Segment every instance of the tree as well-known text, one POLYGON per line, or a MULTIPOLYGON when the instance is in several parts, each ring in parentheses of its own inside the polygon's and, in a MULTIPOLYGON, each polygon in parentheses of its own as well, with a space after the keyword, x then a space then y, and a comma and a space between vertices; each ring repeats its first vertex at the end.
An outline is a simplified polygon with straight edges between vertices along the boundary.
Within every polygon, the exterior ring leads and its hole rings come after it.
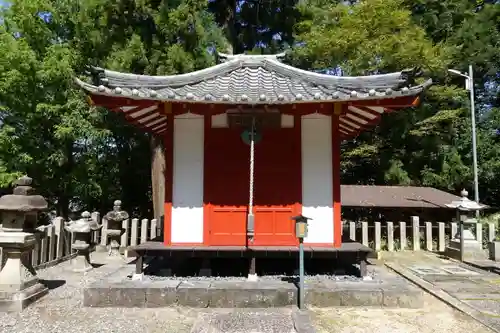
POLYGON ((223 30, 234 54, 246 53, 261 54, 271 54, 280 52, 294 44, 294 25, 301 21, 301 15, 296 6, 299 0, 273 0, 269 1, 255 0, 236 1, 234 0, 211 0, 209 3, 209 10, 214 14, 216 21, 223 30))
MULTIPOLYGON (((323 4, 317 5, 313 2, 305 3, 301 8, 302 12, 310 18, 298 25, 298 39, 305 46, 297 48, 292 61, 306 67, 314 69, 341 68, 343 75, 365 75, 392 72, 407 68, 421 68, 426 76, 442 79, 453 56, 453 49, 445 43, 434 43, 427 35, 424 29, 413 22, 411 13, 400 0, 364 0, 351 5, 341 4, 323 4)), ((455 136, 454 130, 457 126, 455 117, 460 111, 462 100, 450 103, 448 97, 458 95, 459 90, 452 88, 446 88, 438 84, 430 89, 422 106, 416 110, 403 110, 384 116, 380 125, 372 133, 364 133, 354 140, 344 143, 343 170, 343 182, 390 184, 421 184, 428 178, 423 170, 434 170, 440 174, 445 168, 443 162, 452 152, 443 147, 451 146, 455 136)), ((443 187, 441 183, 427 181, 428 184, 443 187)), ((458 163, 456 167, 463 171, 463 163, 458 163)), ((454 187, 457 182, 452 182, 449 186, 454 187)))
POLYGON ((150 173, 149 137, 127 124, 117 115, 90 107, 84 98, 84 94, 73 85, 74 75, 83 74, 88 63, 113 69, 142 74, 168 74, 181 73, 203 68, 213 63, 213 57, 207 50, 225 42, 220 31, 207 11, 205 1, 197 0, 175 1, 116 1, 88 0, 84 1, 16 0, 3 13, 4 19, 0 26, 0 101, 1 105, 0 150, 0 186, 6 186, 21 173, 28 173, 35 181, 38 188, 63 216, 68 216, 70 204, 89 209, 109 209, 111 200, 121 198, 128 207, 144 214, 151 210, 150 184, 144 176, 150 173))

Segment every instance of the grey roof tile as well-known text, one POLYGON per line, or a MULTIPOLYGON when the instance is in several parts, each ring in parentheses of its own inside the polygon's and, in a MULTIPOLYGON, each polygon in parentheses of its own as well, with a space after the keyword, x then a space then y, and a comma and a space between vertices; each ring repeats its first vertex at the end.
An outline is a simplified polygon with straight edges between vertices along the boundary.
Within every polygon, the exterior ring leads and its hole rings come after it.
POLYGON ((430 80, 421 85, 408 87, 414 73, 410 70, 380 75, 349 77, 340 77, 306 71, 284 64, 278 60, 281 55, 222 55, 223 63, 201 70, 186 74, 166 76, 152 76, 124 73, 97 68, 91 68, 97 86, 75 79, 82 88, 93 94, 128 97, 134 99, 152 99, 165 101, 212 102, 248 104, 281 104, 303 102, 322 102, 330 100, 343 101, 365 100, 385 98, 394 98, 405 95, 418 95, 432 82, 430 80))

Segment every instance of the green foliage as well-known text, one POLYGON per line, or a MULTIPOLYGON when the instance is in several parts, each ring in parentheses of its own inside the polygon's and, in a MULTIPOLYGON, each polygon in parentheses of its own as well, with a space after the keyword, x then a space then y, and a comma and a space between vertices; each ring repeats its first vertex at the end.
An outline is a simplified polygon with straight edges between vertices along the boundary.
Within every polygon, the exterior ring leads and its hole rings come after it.
POLYGON ((423 103, 416 109, 403 110, 384 116, 380 125, 371 133, 364 133, 352 141, 343 144, 343 183, 419 185, 433 186, 456 193, 463 187, 472 189, 471 125, 468 92, 456 86, 463 86, 465 80, 461 77, 449 77, 446 68, 457 66, 459 70, 472 62, 475 66, 477 105, 484 118, 478 118, 478 144, 480 165, 481 196, 487 202, 498 201, 489 194, 494 190, 484 182, 492 182, 498 166, 497 139, 491 134, 500 127, 494 116, 496 110, 481 109, 481 103, 495 104, 497 100, 491 90, 479 84, 498 72, 498 54, 499 36, 498 11, 500 6, 488 4, 478 7, 468 1, 433 1, 367 0, 354 2, 350 4, 311 0, 302 2, 299 7, 305 19, 297 25, 297 38, 304 45, 297 49, 291 60, 296 64, 309 69, 341 67, 345 75, 361 75, 395 71, 405 68, 418 68, 423 70, 425 75, 434 78, 435 83, 424 96, 423 103))
POLYGON ((305 20, 298 25, 298 40, 306 43, 305 47, 297 49, 297 56, 307 58, 312 68, 326 68, 340 66, 344 72, 350 75, 361 75, 382 72, 390 72, 417 66, 432 72, 441 71, 447 66, 451 55, 451 49, 440 43, 435 45, 427 38, 424 30, 411 21, 411 12, 402 7, 402 2, 398 0, 372 0, 362 1, 350 6, 343 4, 334 4, 323 6, 319 8, 308 2, 302 2, 301 8, 305 16, 309 14, 309 19, 305 20))
POLYGON ((464 187, 472 194, 471 124, 468 92, 464 90, 464 77, 448 75, 447 67, 465 71, 471 63, 474 69, 478 133, 479 176, 482 201, 496 207, 500 196, 500 137, 496 134, 500 126, 500 96, 498 88, 500 77, 500 5, 493 1, 443 0, 368 0, 354 1, 296 0, 248 1, 220 0, 158 0, 80 0, 14 0, 0 15, 0 153, 0 187, 6 187, 21 174, 29 174, 59 213, 66 215, 70 204, 88 209, 109 210, 112 200, 121 198, 131 213, 147 215, 151 212, 150 156, 149 135, 125 122, 118 114, 88 106, 82 92, 74 87, 73 77, 84 73, 85 65, 89 64, 132 73, 158 75, 185 73, 212 65, 215 59, 208 49, 232 50, 236 53, 275 53, 292 47, 291 63, 306 69, 341 68, 344 75, 364 75, 397 71, 408 68, 420 69, 436 82, 425 95, 419 107, 386 114, 377 128, 342 144, 342 183, 428 185, 455 192, 464 187))
POLYGON ((89 107, 82 92, 74 87, 73 81, 74 75, 82 73, 86 64, 94 64, 128 72, 155 74, 172 74, 193 71, 213 64, 213 57, 206 52, 207 48, 222 45, 225 41, 221 32, 206 9, 206 2, 193 0, 170 2, 88 0, 84 1, 15 0, 3 14, 4 20, 0 29, 0 98, 1 108, 0 147, 0 186, 6 186, 20 174, 27 173, 34 179, 38 188, 50 201, 60 214, 68 215, 69 205, 102 210, 109 209, 112 200, 121 198, 130 210, 145 215, 151 210, 149 135, 129 125, 120 117, 107 111, 89 107))

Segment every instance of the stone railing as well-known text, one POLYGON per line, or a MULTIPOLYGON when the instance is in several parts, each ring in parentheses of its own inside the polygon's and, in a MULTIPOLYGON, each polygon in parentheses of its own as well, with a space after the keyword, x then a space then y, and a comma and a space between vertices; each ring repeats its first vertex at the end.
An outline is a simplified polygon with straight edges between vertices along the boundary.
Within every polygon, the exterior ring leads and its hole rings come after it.
MULTIPOLYGON (((422 250, 438 252, 443 252, 449 241, 458 232, 458 222, 421 222, 418 216, 413 216, 410 221, 390 222, 343 221, 343 236, 362 243, 377 251, 399 251, 403 250, 418 251, 422 250)), ((123 232, 121 236, 120 247, 123 250, 132 245, 137 245, 156 238, 159 234, 158 228, 160 223, 155 219, 150 220, 133 218, 122 221, 123 232)), ((496 232, 495 223, 484 224, 476 233, 477 240, 485 244, 495 238, 496 232)), ((94 234, 94 242, 98 243, 98 248, 105 248, 107 243, 106 232, 107 222, 104 217, 102 221, 103 227, 101 231, 94 234)), ((92 213, 93 219, 99 222, 99 213, 92 213)))
MULTIPOLYGON (((53 220, 51 225, 45 227, 42 238, 35 246, 32 252, 31 257, 32 263, 35 269, 39 269, 50 266, 69 259, 77 254, 71 249, 72 239, 71 233, 64 229, 65 220, 59 217, 53 220)), ((123 232, 120 241, 120 250, 124 251, 128 246, 137 245, 156 238, 159 235, 157 219, 141 219, 133 218, 122 221, 123 232)), ((92 244, 92 250, 98 250, 105 251, 108 240, 106 234, 108 224, 106 218, 101 218, 99 212, 95 212, 91 214, 93 220, 103 225, 102 229, 96 231, 91 234, 92 244)), ((0 263, 3 263, 1 249, 0 247, 0 263)))
MULTIPOLYGON (((71 234, 64 229, 64 220, 61 218, 55 218, 52 222, 52 224, 45 227, 42 232, 40 240, 35 246, 31 253, 31 262, 35 269, 40 269, 45 267, 54 265, 70 258, 76 254, 71 249, 71 234)), ((3 263, 1 249, 0 247, 0 263, 3 263)))
MULTIPOLYGON (((451 222, 436 222, 420 221, 419 217, 413 216, 410 221, 390 222, 343 221, 343 237, 355 240, 377 251, 424 251, 443 252, 451 239, 457 232, 459 223, 451 222)), ((50 226, 46 227, 44 231, 45 235, 35 247, 32 252, 32 264, 38 269, 55 264, 68 259, 76 254, 71 249, 71 234, 64 230, 64 220, 60 218, 55 218, 50 226)), ((122 224, 123 232, 120 238, 120 249, 122 253, 129 246, 137 245, 156 238, 159 234, 159 222, 155 219, 143 219, 133 218, 124 220, 122 224)), ((95 212, 91 214, 93 220, 103 225, 102 229, 92 233, 92 250, 105 251, 109 241, 106 236, 107 224, 106 218, 101 218, 99 213, 95 212)), ((482 241, 484 247, 495 238, 498 231, 494 223, 483 224, 475 233, 478 241, 482 241)))
MULTIPOLYGON (((343 221, 343 228, 342 232, 344 238, 352 239, 372 248, 376 251, 399 251, 403 250, 418 251, 423 250, 437 252, 444 252, 446 247, 451 239, 457 234, 459 224, 455 222, 440 222, 420 221, 419 216, 413 216, 410 221, 390 222, 343 221)), ((495 239, 498 232, 496 224, 492 223, 480 224, 477 224, 482 227, 475 230, 475 236, 478 241, 483 243, 483 248, 486 248, 487 244, 495 239)))

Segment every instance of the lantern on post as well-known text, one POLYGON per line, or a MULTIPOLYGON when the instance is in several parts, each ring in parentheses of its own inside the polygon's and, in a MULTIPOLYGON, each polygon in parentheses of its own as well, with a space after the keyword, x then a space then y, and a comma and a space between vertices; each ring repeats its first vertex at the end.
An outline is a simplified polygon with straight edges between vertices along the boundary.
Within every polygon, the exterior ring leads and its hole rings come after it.
POLYGON ((311 220, 311 218, 308 218, 302 215, 298 215, 291 218, 295 221, 295 234, 296 236, 299 240, 299 242, 308 236, 308 220, 311 220))
POLYGON ((91 214, 85 210, 82 214, 80 219, 68 222, 65 226, 65 230, 69 231, 73 235, 72 240, 71 248, 77 252, 77 256, 72 260, 73 264, 73 272, 86 272, 92 269, 93 267, 90 262, 90 250, 91 236, 92 232, 101 228, 102 224, 100 225, 91 218, 91 214))
POLYGON ((48 204, 44 197, 34 194, 34 190, 31 186, 33 180, 29 177, 23 176, 16 181, 13 193, 0 198, 0 211, 2 215, 2 227, 0 231, 0 246, 3 252, 3 261, 0 266, 0 310, 13 311, 21 311, 29 304, 48 292, 47 287, 40 283, 32 263, 30 255, 35 245, 43 235, 38 224, 38 214, 48 208, 48 204))
POLYGON ((462 198, 446 205, 446 206, 457 210, 457 217, 459 224, 459 231, 450 242, 450 245, 447 247, 445 252, 451 257, 457 257, 455 253, 459 252, 459 256, 460 261, 464 261, 465 256, 469 256, 474 257, 476 252, 478 256, 482 256, 482 241, 478 241, 476 236, 472 230, 474 229, 477 235, 477 228, 481 227, 475 215, 479 211, 487 207, 487 206, 471 200, 467 198, 468 193, 464 188, 461 193, 462 198))
POLYGON ((120 237, 124 231, 122 225, 124 220, 129 219, 129 214, 121 209, 121 204, 122 204, 120 200, 115 200, 113 210, 107 213, 105 217, 108 222, 108 228, 106 232, 107 238, 108 236, 110 240, 110 244, 109 257, 123 259, 119 252, 120 242, 120 237))
POLYGON ((298 215, 290 218, 295 221, 295 234, 299 241, 299 308, 302 309, 304 308, 304 297, 305 299, 304 284, 305 277, 304 268, 304 253, 303 240, 307 237, 308 231, 308 220, 311 220, 311 218, 308 218, 302 215, 298 215))

